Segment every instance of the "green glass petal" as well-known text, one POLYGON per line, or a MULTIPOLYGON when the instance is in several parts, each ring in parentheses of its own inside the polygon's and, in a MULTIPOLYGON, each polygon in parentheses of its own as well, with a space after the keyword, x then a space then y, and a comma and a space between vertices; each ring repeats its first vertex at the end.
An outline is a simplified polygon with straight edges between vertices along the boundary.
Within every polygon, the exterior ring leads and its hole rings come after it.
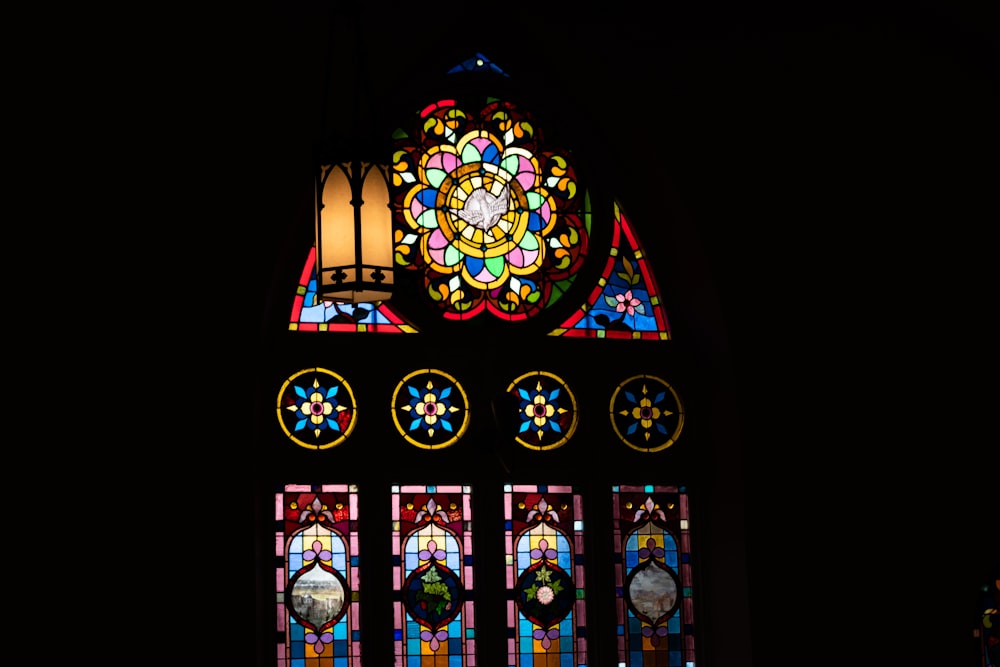
POLYGON ((425 171, 428 184, 435 188, 438 188, 447 176, 447 172, 440 169, 432 168, 425 171))
POLYGON ((462 150, 461 159, 463 163, 467 165, 473 163, 482 161, 482 155, 476 146, 469 142, 462 150))
POLYGON ((526 194, 529 210, 535 210, 541 207, 547 199, 537 192, 527 192, 526 194))
POLYGON ((502 159, 500 167, 512 175, 510 176, 517 176, 519 165, 519 160, 517 155, 512 155, 502 159))
POLYGON ((518 244, 518 246, 524 250, 531 251, 537 250, 540 246, 538 237, 532 233, 526 233, 518 244))
POLYGON ((503 256, 499 257, 486 258, 484 261, 485 266, 491 275, 498 277, 502 275, 505 264, 505 260, 503 256))
POLYGON ((454 266, 462 262, 465 255, 452 245, 445 249, 444 258, 446 266, 454 266))
POLYGON ((433 229, 437 228, 438 226, 437 214, 436 209, 427 209, 416 218, 417 224, 424 228, 433 229))

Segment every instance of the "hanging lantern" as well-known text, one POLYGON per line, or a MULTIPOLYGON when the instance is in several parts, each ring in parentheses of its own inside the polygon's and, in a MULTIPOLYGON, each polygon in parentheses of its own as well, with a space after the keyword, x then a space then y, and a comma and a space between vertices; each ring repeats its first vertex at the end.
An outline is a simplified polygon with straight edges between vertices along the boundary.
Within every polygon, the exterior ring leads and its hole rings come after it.
POLYGON ((322 300, 354 303, 384 301, 390 298, 394 285, 392 224, 386 168, 378 164, 356 160, 351 162, 321 166, 317 177, 316 200, 317 296, 322 300))

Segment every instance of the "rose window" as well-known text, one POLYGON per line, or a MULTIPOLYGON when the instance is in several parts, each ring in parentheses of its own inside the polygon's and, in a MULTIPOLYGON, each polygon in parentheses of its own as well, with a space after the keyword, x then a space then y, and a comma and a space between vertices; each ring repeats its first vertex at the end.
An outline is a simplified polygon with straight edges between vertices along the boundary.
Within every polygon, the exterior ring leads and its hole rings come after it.
POLYGON ((518 320, 533 316, 554 302, 568 288, 583 261, 589 234, 585 195, 579 192, 575 170, 565 155, 546 150, 532 119, 509 103, 491 103, 475 117, 444 101, 425 110, 417 137, 400 139, 393 163, 393 193, 397 265, 424 272, 423 290, 452 319, 470 318, 486 311, 505 319, 518 320))

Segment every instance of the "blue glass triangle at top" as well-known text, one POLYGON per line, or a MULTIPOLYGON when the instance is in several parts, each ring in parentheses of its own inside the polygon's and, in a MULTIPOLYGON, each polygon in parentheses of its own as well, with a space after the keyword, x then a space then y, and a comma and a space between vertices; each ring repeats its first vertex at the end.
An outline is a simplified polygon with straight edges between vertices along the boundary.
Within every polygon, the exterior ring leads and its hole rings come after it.
POLYGON ((510 76, 481 53, 477 53, 472 57, 467 59, 458 65, 452 68, 448 73, 485 71, 490 71, 508 77, 510 76))

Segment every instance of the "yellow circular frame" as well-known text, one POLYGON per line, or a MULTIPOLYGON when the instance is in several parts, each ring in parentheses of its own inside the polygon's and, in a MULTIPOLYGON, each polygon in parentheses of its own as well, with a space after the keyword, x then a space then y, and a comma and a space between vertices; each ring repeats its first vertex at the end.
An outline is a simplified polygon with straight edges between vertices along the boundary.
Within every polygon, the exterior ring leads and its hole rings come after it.
POLYGON ((392 394, 390 409, 394 423, 399 433, 410 443, 420 448, 430 450, 437 450, 449 447, 456 443, 464 434, 468 427, 470 419, 469 401, 464 389, 455 377, 441 370, 428 368, 413 371, 400 380, 392 394), (439 444, 431 445, 417 440, 408 434, 406 428, 399 420, 397 415, 396 402, 398 395, 405 386, 407 381, 412 378, 423 374, 432 374, 441 376, 448 379, 461 396, 465 405, 462 423, 451 438, 439 444))
POLYGON ((628 378, 620 382, 611 396, 609 414, 612 427, 619 438, 628 446, 640 452, 648 453, 661 451, 675 444, 683 428, 685 415, 683 403, 675 389, 663 379, 655 376, 640 374, 628 378), (615 402, 623 386, 640 379, 644 379, 657 382, 667 389, 673 397, 678 407, 678 421, 677 426, 664 444, 646 448, 635 445, 629 441, 627 437, 620 432, 615 422, 615 402))
POLYGON ((328 449, 339 445, 351 434, 357 423, 357 406, 353 392, 348 382, 342 377, 336 373, 324 368, 315 367, 304 369, 290 376, 283 384, 278 393, 276 410, 278 421, 283 431, 293 442, 307 449, 328 449), (283 410, 288 406, 282 406, 282 399, 285 395, 286 391, 295 379, 307 373, 325 374, 336 380, 347 392, 353 414, 346 428, 339 437, 328 443, 319 445, 301 440, 285 425, 283 410))
POLYGON ((530 377, 544 376, 552 379, 559 383, 560 387, 569 398, 572 408, 572 421, 559 440, 547 445, 536 445, 525 441, 519 436, 515 436, 515 440, 524 447, 538 451, 552 450, 563 446, 575 432, 579 419, 579 410, 575 396, 565 381, 561 378, 551 373, 544 371, 531 371, 520 376, 513 380, 507 388, 507 392, 515 395, 519 400, 523 400, 514 392, 518 383, 530 377))

